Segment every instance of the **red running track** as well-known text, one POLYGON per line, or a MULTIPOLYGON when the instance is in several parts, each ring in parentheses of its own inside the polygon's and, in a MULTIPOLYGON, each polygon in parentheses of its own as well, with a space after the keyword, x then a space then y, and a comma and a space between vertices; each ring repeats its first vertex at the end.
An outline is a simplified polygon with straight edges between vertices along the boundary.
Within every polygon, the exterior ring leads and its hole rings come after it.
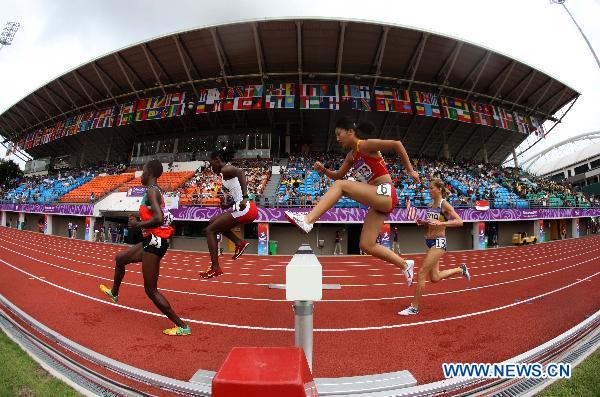
MULTIPOLYGON (((461 276, 428 285, 420 315, 406 318, 396 314, 411 302, 414 287, 407 287, 400 271, 393 266, 371 257, 321 257, 325 283, 340 283, 343 289, 324 291, 323 301, 315 303, 314 376, 319 377, 355 376, 409 369, 421 384, 442 379, 442 362, 497 362, 517 355, 551 339, 580 322, 600 308, 600 235, 523 247, 512 247, 483 251, 450 252, 441 260, 441 268, 453 267, 462 262, 468 263, 474 278, 468 283, 461 276)), ((283 290, 268 290, 268 283, 285 283, 285 266, 290 258, 246 255, 234 262, 228 256, 221 260, 225 275, 213 280, 199 280, 197 273, 208 264, 207 254, 171 250, 163 260, 159 286, 178 314, 190 323, 193 333, 190 337, 167 337, 160 332, 172 324, 146 298, 139 264, 129 265, 118 304, 109 303, 98 290, 99 283, 112 283, 114 255, 124 247, 44 235, 0 227, 0 293, 39 321, 72 340, 116 360, 167 376, 187 380, 200 368, 217 371, 232 346, 285 346, 293 344, 293 312, 283 290)), ((408 255, 419 265, 424 255, 408 255)))

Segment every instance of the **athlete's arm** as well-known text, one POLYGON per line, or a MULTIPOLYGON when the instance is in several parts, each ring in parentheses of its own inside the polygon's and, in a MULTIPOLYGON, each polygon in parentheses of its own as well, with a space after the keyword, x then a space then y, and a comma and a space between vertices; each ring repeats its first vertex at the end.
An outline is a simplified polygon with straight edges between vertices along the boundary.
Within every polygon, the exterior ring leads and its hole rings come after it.
POLYGON ((239 210, 244 210, 247 204, 248 195, 247 192, 247 183, 244 170, 239 168, 235 168, 235 174, 238 178, 242 192, 243 198, 239 205, 239 210))
POLYGON ((403 164, 407 174, 417 183, 420 183, 419 174, 413 168, 408 155, 403 145, 400 141, 394 140, 368 139, 360 142, 360 149, 362 152, 372 154, 381 151, 393 151, 398 154, 403 164))
POLYGON ((456 212, 452 206, 445 200, 442 204, 442 210, 447 220, 441 224, 447 227, 463 227, 463 222, 459 215, 456 212))
POLYGON ((140 222, 136 225, 143 229, 154 228, 163 225, 163 214, 161 206, 159 202, 160 193, 156 188, 152 188, 147 190, 147 194, 150 201, 151 207, 153 213, 153 217, 146 221, 140 222))
POLYGON ((333 171, 325 168, 322 163, 318 162, 315 163, 315 170, 320 173, 323 174, 332 179, 335 180, 343 179, 348 172, 352 166, 353 160, 353 152, 349 152, 346 157, 341 167, 337 171, 333 171))

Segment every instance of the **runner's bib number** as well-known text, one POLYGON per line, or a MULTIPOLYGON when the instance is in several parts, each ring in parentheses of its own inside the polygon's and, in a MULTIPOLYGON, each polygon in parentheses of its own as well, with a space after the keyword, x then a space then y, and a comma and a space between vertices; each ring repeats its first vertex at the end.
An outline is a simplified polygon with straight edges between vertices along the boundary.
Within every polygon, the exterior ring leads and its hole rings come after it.
POLYGON ((390 197, 391 197, 392 192, 392 188, 391 184, 387 183, 385 184, 378 185, 376 192, 379 195, 390 197))
POLYGON ((435 241, 435 248, 444 249, 444 250, 447 249, 447 242, 446 238, 436 238, 435 241))

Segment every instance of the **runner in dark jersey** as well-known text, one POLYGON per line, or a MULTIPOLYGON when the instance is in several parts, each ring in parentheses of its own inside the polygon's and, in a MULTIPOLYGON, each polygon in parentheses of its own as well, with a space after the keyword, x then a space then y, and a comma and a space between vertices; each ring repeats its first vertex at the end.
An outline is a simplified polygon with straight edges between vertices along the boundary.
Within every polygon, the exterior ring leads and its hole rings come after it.
POLYGON ((172 235, 174 230, 170 224, 173 220, 172 216, 165 208, 164 198, 161 191, 156 182, 163 172, 162 164, 157 160, 151 160, 144 166, 141 178, 141 183, 148 188, 140 204, 139 212, 140 218, 139 223, 132 214, 128 223, 128 229, 139 228, 143 229, 143 241, 117 254, 115 259, 116 265, 113 285, 111 289, 102 284, 99 289, 116 303, 118 299, 120 286, 125 274, 125 266, 130 263, 142 262, 142 270, 144 281, 145 292, 159 310, 175 323, 175 327, 169 328, 162 332, 168 335, 191 335, 191 330, 175 313, 166 299, 157 289, 157 283, 159 274, 160 262, 169 247, 168 240, 172 235))

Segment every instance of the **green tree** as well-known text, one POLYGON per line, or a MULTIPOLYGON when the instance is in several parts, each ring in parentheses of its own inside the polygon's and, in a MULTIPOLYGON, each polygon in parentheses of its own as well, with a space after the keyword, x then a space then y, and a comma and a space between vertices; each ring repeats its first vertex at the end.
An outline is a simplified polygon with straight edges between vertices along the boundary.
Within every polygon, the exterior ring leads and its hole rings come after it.
POLYGON ((15 179, 23 178, 23 172, 15 162, 11 160, 0 160, 0 187, 8 187, 13 184, 15 179))

